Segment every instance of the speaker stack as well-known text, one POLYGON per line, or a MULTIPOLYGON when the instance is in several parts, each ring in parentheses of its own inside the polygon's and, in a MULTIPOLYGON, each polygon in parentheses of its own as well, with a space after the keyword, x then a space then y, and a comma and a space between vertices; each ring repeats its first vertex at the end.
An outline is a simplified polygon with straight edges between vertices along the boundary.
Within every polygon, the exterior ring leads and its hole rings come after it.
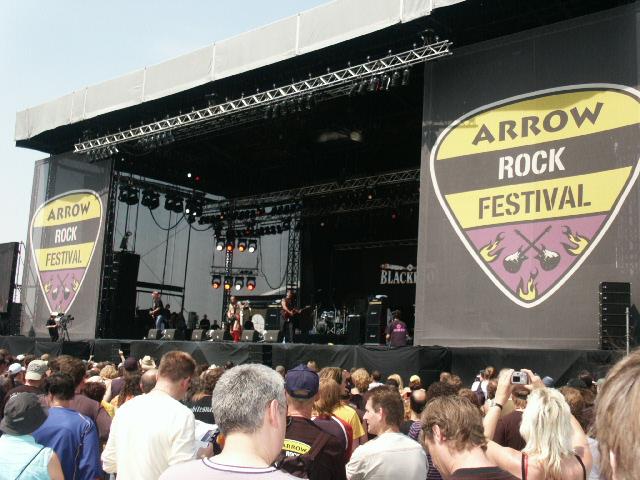
POLYGON ((281 304, 278 302, 269 305, 266 310, 266 315, 265 319, 264 330, 280 330, 280 320, 281 304))
POLYGON ((136 305, 136 289, 140 258, 140 256, 129 252, 123 251, 115 254, 112 269, 112 281, 110 295, 110 319, 113 330, 111 334, 116 338, 141 338, 136 335, 134 318, 136 313, 135 309, 136 305))
POLYGON ((367 311, 365 333, 365 344, 384 344, 386 325, 387 327, 387 309, 386 302, 382 299, 369 300, 367 311))
POLYGON ((613 350, 625 348, 626 344, 626 310, 631 307, 630 288, 631 284, 627 282, 602 282, 599 286, 600 339, 600 345, 603 350, 613 350))

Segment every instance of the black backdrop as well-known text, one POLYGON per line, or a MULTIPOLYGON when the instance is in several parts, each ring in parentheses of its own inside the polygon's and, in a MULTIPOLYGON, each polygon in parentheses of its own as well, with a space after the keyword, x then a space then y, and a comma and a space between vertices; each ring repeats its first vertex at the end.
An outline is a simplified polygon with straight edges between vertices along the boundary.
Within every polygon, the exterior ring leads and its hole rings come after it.
POLYGON ((13 288, 13 279, 15 272, 18 250, 18 243, 14 242, 9 243, 0 244, 0 313, 6 313, 10 302, 13 288))

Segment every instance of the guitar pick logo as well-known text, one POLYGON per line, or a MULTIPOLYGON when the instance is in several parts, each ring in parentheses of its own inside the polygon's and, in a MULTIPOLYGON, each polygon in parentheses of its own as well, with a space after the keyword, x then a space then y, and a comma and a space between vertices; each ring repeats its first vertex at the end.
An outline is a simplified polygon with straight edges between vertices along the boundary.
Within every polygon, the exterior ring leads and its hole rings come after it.
POLYGON ((541 304, 560 288, 586 260, 613 222, 637 178, 640 158, 640 92, 624 86, 607 84, 586 84, 539 91, 497 102, 472 111, 453 122, 438 138, 430 156, 430 172, 436 195, 454 229, 471 255, 496 286, 516 304, 528 308, 541 304))
POLYGON ((102 203, 97 193, 90 190, 75 190, 52 198, 38 207, 31 221, 30 232, 30 243, 37 270, 41 289, 50 311, 68 313, 82 286, 88 268, 91 262, 101 227, 102 213, 102 203))

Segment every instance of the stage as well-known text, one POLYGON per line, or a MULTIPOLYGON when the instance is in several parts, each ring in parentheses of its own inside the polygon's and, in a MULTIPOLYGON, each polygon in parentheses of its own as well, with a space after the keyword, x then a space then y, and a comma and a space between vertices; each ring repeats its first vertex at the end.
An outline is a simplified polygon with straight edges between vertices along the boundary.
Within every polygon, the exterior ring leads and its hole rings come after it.
POLYGON ((465 385, 470 385, 479 369, 491 364, 498 368, 529 368, 542 376, 549 376, 555 379, 558 385, 564 384, 584 369, 594 373, 598 378, 604 376, 608 368, 622 356, 622 352, 593 350, 546 350, 483 348, 450 348, 438 346, 411 346, 391 349, 385 346, 367 345, 338 345, 253 343, 133 340, 103 339, 54 343, 46 339, 13 336, 0 338, 0 348, 7 348, 13 355, 30 353, 38 356, 47 353, 52 356, 67 354, 86 359, 92 354, 95 361, 110 361, 119 362, 118 350, 123 350, 126 355, 132 355, 139 359, 148 354, 157 360, 165 353, 171 350, 187 351, 200 363, 222 365, 229 360, 236 364, 249 363, 261 363, 271 367, 282 365, 288 369, 314 359, 321 368, 327 366, 337 366, 347 369, 363 367, 370 371, 377 369, 385 377, 393 373, 399 373, 406 383, 411 375, 418 374, 427 385, 438 379, 440 371, 449 371, 461 376, 465 385))

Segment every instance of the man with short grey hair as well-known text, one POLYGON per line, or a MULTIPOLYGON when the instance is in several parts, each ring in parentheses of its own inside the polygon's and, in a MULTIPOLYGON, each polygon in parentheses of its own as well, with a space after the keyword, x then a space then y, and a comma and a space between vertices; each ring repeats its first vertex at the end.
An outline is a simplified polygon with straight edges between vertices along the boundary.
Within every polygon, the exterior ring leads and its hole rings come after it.
POLYGON ((265 366, 256 364, 249 364, 235 367, 225 372, 218 381, 213 392, 212 410, 221 432, 225 437, 224 449, 221 454, 214 457, 191 461, 170 467, 160 478, 164 480, 176 480, 186 478, 191 480, 210 479, 238 479, 250 476, 255 479, 285 479, 294 477, 271 466, 281 451, 285 434, 287 409, 283 378, 273 370, 265 366))

